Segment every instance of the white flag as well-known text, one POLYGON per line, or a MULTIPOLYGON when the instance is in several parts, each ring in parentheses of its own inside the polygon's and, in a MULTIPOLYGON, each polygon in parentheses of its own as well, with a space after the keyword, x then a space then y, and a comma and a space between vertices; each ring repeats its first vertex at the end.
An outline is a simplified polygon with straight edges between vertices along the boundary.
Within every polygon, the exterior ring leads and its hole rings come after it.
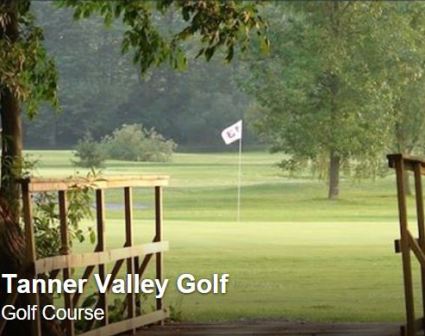
POLYGON ((242 138, 242 120, 239 120, 239 121, 223 130, 221 133, 221 135, 226 145, 228 145, 242 138))

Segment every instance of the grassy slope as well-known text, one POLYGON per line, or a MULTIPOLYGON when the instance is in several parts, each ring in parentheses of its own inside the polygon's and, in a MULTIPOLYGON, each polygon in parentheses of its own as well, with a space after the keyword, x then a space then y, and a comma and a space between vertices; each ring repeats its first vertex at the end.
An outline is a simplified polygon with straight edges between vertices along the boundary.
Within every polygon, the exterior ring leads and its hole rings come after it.
MULTIPOLYGON (((165 236, 171 243, 171 250, 166 256, 166 275, 172 279, 180 273, 191 273, 206 277, 215 272, 228 272, 231 276, 231 286, 228 295, 176 295, 172 285, 167 301, 181 307, 187 320, 205 320, 269 317, 282 317, 296 319, 346 321, 388 321, 401 320, 403 316, 400 257, 393 253, 392 241, 398 235, 394 180, 390 177, 374 182, 367 181, 360 184, 343 181, 341 200, 333 202, 325 200, 326 186, 321 182, 307 178, 289 179, 281 175, 274 164, 280 157, 262 153, 249 153, 244 155, 242 202, 242 223, 235 223, 236 177, 236 156, 231 154, 177 154, 174 162, 167 164, 135 163, 112 161, 107 163, 106 174, 131 174, 158 173, 171 175, 171 185, 165 192, 165 236)), ((40 160, 38 173, 47 176, 66 176, 72 174, 73 169, 69 163, 70 153, 37 151, 30 154, 40 160)), ((152 217, 152 196, 149 190, 138 190, 135 195, 138 241, 148 241, 153 235, 151 222, 146 221, 152 217)), ((120 245, 123 237, 122 210, 116 209, 108 212, 108 242, 111 247, 120 245)), ((122 198, 121 192, 113 191, 107 194, 107 203, 119 204, 122 198)))

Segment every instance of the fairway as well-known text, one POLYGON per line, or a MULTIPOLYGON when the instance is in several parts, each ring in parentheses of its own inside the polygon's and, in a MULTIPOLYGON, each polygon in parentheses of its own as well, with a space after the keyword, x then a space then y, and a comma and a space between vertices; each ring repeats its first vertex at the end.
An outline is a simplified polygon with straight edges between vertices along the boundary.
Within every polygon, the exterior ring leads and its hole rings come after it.
MULTIPOLYGON (((236 205, 237 157, 233 154, 176 154, 172 163, 161 164, 108 161, 104 174, 166 174, 171 176, 171 185, 164 191, 164 234, 171 247, 165 258, 167 275, 171 280, 181 273, 191 273, 200 277, 210 277, 212 273, 229 273, 231 278, 228 295, 180 295, 171 290, 166 294, 167 303, 182 311, 183 320, 199 321, 268 318, 286 318, 294 320, 329 321, 400 321, 404 319, 400 256, 393 253, 393 240, 398 238, 398 227, 394 177, 359 183, 344 180, 341 187, 342 195, 339 201, 327 201, 325 183, 306 176, 294 179, 283 175, 276 165, 280 156, 258 152, 243 154, 242 221, 236 224, 236 205)), ((29 151, 31 158, 39 160, 36 174, 49 177, 70 176, 74 170, 70 162, 71 151, 29 151)), ((136 242, 149 241, 152 237, 153 201, 150 190, 137 190, 134 194, 136 226, 136 242)), ((119 247, 123 240, 123 211, 118 205, 122 200, 122 191, 111 191, 106 194, 107 209, 107 247, 119 247)), ((86 244, 77 249, 93 249, 86 244)))

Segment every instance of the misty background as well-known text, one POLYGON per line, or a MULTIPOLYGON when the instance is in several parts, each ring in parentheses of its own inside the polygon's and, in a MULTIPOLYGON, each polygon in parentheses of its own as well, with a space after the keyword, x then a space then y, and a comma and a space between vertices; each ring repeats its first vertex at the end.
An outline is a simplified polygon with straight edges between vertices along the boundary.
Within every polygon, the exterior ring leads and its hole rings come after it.
MULTIPOLYGON (((166 138, 175 140, 181 150, 226 150, 220 135, 221 130, 243 117, 250 104, 250 99, 237 87, 239 62, 235 60, 230 64, 224 64, 223 59, 218 57, 207 63, 202 59, 196 60, 194 56, 189 59, 190 63, 186 71, 177 71, 166 65, 150 70, 148 74, 142 77, 137 67, 133 65, 130 56, 121 54, 122 27, 116 23, 106 29, 102 19, 94 17, 74 22, 71 10, 56 8, 52 2, 33 2, 33 10, 39 23, 44 30, 46 47, 51 55, 55 58, 59 74, 59 89, 60 111, 56 111, 47 105, 40 109, 39 113, 34 120, 24 120, 25 148, 37 148, 62 149, 73 148, 79 140, 89 133, 96 141, 125 124, 141 123, 147 129, 154 128, 166 138)), ((181 24, 179 16, 171 14, 165 17, 158 16, 157 23, 162 29, 181 24)), ((244 144, 257 147, 259 140, 246 128, 244 136, 244 144)))

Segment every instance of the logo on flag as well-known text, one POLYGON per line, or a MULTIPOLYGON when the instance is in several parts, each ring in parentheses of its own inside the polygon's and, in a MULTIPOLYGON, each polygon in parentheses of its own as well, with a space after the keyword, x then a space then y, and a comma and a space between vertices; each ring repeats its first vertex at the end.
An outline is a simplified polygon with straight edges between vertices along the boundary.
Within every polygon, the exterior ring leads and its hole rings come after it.
POLYGON ((226 145, 228 145, 242 138, 242 120, 239 120, 239 121, 223 130, 221 133, 221 135, 226 145))

